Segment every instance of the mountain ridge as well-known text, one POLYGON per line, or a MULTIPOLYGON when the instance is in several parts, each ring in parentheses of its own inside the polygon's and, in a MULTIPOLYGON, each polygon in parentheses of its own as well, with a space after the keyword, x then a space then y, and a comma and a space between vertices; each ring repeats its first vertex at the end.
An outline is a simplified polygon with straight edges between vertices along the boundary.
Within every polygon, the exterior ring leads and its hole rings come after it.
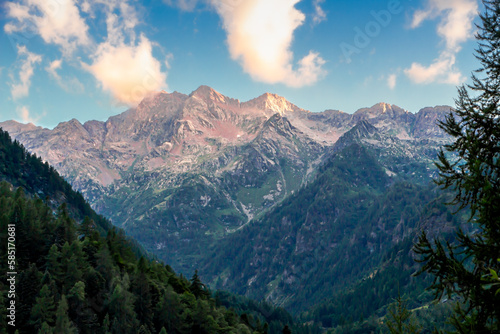
POLYGON ((437 148, 449 140, 433 122, 444 118, 448 107, 425 108, 416 115, 394 105, 379 103, 370 108, 362 108, 352 114, 331 110, 315 113, 299 108, 279 95, 267 93, 246 102, 224 96, 208 86, 201 86, 190 94, 158 92, 147 97, 136 107, 102 121, 88 121, 83 124, 74 119, 61 123, 52 130, 8 121, 0 124, 27 148, 53 165, 91 204, 100 213, 108 216, 114 224, 125 227, 127 231, 179 271, 188 273, 204 255, 202 249, 233 232, 278 204, 310 181, 319 172, 319 167, 328 159, 341 137, 360 124, 366 129, 376 129, 378 138, 357 138, 377 153, 388 175, 424 182, 434 173, 432 160, 437 148), (418 166, 418 174, 406 167, 412 161, 418 166))

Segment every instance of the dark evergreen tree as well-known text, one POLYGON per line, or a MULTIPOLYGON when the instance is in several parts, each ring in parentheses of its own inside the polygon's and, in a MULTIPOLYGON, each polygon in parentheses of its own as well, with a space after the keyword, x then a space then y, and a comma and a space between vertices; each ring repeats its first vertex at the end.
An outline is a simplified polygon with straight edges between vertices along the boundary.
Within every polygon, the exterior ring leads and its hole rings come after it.
POLYGON ((53 334, 54 332, 52 328, 45 322, 44 322, 41 327, 39 331, 38 330, 38 334, 53 334))
POLYGON ((500 247, 500 59, 500 0, 484 0, 485 12, 481 16, 481 23, 477 37, 479 44, 476 56, 482 66, 472 77, 472 85, 461 86, 458 91, 459 96, 456 102, 456 111, 448 116, 439 126, 454 138, 454 142, 444 148, 452 155, 440 151, 438 165, 440 177, 437 183, 444 188, 450 188, 456 192, 456 196, 452 202, 461 209, 469 208, 471 213, 470 222, 475 233, 467 233, 460 229, 457 233, 456 242, 429 241, 424 232, 415 247, 416 253, 420 255, 419 261, 425 263, 420 272, 428 272, 434 276, 433 288, 438 299, 445 293, 449 296, 458 295, 462 301, 457 306, 452 322, 458 333, 500 333, 500 295, 488 285, 491 274, 499 271, 500 247))
POLYGON ((196 269, 195 272, 192 277, 190 283, 191 281, 191 284, 189 288, 191 292, 195 295, 196 299, 197 298, 207 299, 210 294, 206 289, 205 285, 202 283, 198 275, 198 271, 196 269))
POLYGON ((65 295, 62 295, 56 313, 56 319, 54 331, 54 334, 73 334, 79 333, 68 316, 68 304, 65 295))
POLYGON ((43 285, 42 289, 40 290, 39 297, 36 298, 36 302, 31 311, 31 322, 36 330, 41 329, 44 323, 49 324, 53 324, 54 320, 55 310, 54 298, 48 286, 49 285, 43 285))
POLYGON ((421 331, 416 324, 412 313, 407 307, 407 300, 403 299, 403 297, 399 295, 396 299, 394 303, 389 306, 387 317, 386 324, 391 334, 413 334, 420 333, 421 331))
POLYGON ((110 315, 113 319, 112 326, 112 333, 135 333, 139 325, 134 308, 135 297, 129 290, 130 283, 128 274, 125 274, 121 280, 119 277, 115 278, 115 283, 111 294, 107 303, 110 315))

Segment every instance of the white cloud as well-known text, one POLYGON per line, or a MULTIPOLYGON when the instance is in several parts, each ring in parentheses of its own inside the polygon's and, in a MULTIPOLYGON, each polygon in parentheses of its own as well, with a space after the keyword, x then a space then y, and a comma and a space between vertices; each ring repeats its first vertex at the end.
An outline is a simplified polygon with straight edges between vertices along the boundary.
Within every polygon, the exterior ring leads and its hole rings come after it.
POLYGON ((140 22, 135 7, 131 6, 126 0, 92 0, 94 6, 99 5, 104 6, 104 11, 106 16, 107 38, 106 42, 115 45, 119 45, 125 43, 127 39, 131 44, 135 43, 135 28, 140 22))
POLYGON ((428 7, 424 10, 415 11, 411 27, 415 28, 419 27, 423 21, 440 16, 442 17, 437 29, 438 34, 443 38, 446 43, 446 49, 453 51, 459 51, 461 44, 473 36, 473 21, 477 14, 478 6, 476 0, 429 0, 428 7))
POLYGON ((84 68, 91 72, 98 81, 104 90, 109 91, 115 99, 119 102, 131 105, 135 105, 151 92, 166 88, 166 73, 161 72, 161 64, 152 54, 152 44, 145 36, 141 36, 138 45, 129 45, 121 44, 116 46, 108 42, 102 43, 98 48, 91 65, 83 64, 84 68))
MULTIPOLYGON (((63 75, 64 71, 62 67, 63 61, 81 69, 80 65, 94 76, 102 88, 110 93, 118 102, 130 105, 136 104, 151 91, 166 88, 166 73, 161 71, 162 63, 153 56, 153 43, 144 35, 136 37, 136 27, 140 23, 139 12, 140 4, 126 0, 22 0, 18 3, 14 2, 7 2, 7 16, 14 19, 3 27, 7 34, 21 33, 26 39, 28 35, 40 35, 46 44, 56 44, 63 54, 63 58, 52 61, 45 69, 54 80, 66 91, 75 92, 83 92, 83 86, 79 80, 63 75), (105 40, 99 43, 89 38, 87 20, 98 26, 103 16, 106 27, 105 40), (81 13, 86 13, 86 19, 82 18, 81 13)), ((26 95, 29 88, 29 80, 33 74, 32 66, 35 60, 30 63, 32 71, 23 71, 19 84, 12 86, 13 96, 17 97, 26 95)))
POLYGON ((58 59, 51 62, 45 69, 49 74, 57 83, 61 88, 67 92, 74 93, 81 93, 84 91, 84 87, 82 83, 75 77, 70 78, 66 77, 61 77, 57 71, 61 69, 62 63, 62 59, 58 59))
POLYGON ((325 72, 322 67, 325 62, 317 53, 312 51, 298 62, 298 69, 293 67, 293 53, 290 49, 295 29, 302 25, 305 19, 305 15, 294 7, 301 0, 281 0, 277 1, 259 0, 237 1, 222 1, 212 0, 213 5, 223 20, 223 26, 227 33, 227 41, 231 58, 240 62, 245 72, 249 73, 254 80, 269 83, 283 83, 289 86, 298 87, 315 83, 325 72))
POLYGON ((397 82, 397 75, 395 74, 390 74, 387 78, 387 83, 388 87, 392 90, 395 89, 397 82))
POLYGON ((4 27, 5 32, 9 34, 16 33, 20 33, 27 37, 35 33, 39 34, 46 43, 60 46, 63 53, 68 56, 79 46, 89 45, 91 41, 88 35, 88 27, 84 20, 81 16, 75 0, 22 0, 18 3, 12 2, 6 2, 6 16, 17 20, 17 22, 9 22, 4 27))
POLYGON ((315 13, 313 17, 313 22, 316 24, 318 24, 326 20, 327 16, 325 11, 322 9, 321 4, 326 0, 314 0, 313 4, 315 11, 315 13))
POLYGON ((29 110, 26 106, 22 106, 17 108, 17 113, 19 117, 19 120, 24 123, 37 123, 45 114, 34 116, 32 116, 29 110))
POLYGON ((407 76, 414 82, 418 84, 425 84, 434 82, 458 85, 464 81, 465 79, 459 70, 455 66, 455 54, 444 52, 429 66, 424 66, 418 63, 412 63, 411 67, 404 71, 407 76))
MULTIPOLYGON (((31 79, 34 73, 34 65, 41 62, 42 58, 40 55, 33 53, 29 52, 25 46, 18 46, 17 51, 21 63, 19 71, 19 81, 11 83, 11 94, 14 100, 19 98, 24 97, 28 95, 31 84, 31 79)), ((14 81, 13 77, 10 78, 14 81)))
POLYGON ((131 105, 137 105, 145 96, 154 91, 166 88, 166 73, 161 71, 161 63, 153 55, 153 43, 144 35, 140 36, 139 41, 136 40, 135 28, 140 22, 136 9, 126 1, 118 0, 90 0, 93 7, 85 6, 86 11, 91 12, 97 5, 102 7, 106 17, 107 39, 96 47, 96 51, 91 55, 92 63, 88 64, 82 62, 82 66, 93 75, 104 90, 110 92, 116 102, 131 105))
POLYGON ((476 0, 428 0, 427 8, 415 12, 413 18, 411 25, 412 28, 417 28, 426 20, 440 17, 442 21, 438 24, 437 31, 438 35, 444 40, 445 47, 438 57, 434 61, 431 65, 425 66, 418 63, 413 63, 410 68, 405 70, 405 74, 415 83, 428 83, 437 82, 457 85, 463 82, 464 78, 455 65, 456 59, 456 54, 461 50, 461 44, 473 37, 473 21, 477 14, 478 6, 476 0))
POLYGON ((170 6, 174 6, 177 7, 182 10, 187 11, 193 11, 196 6, 196 5, 198 2, 198 0, 164 0, 164 4, 165 3, 170 6))
POLYGON ((98 45, 95 53, 91 56, 92 60, 91 64, 82 63, 83 68, 92 73, 103 89, 109 92, 117 102, 129 105, 136 105, 151 92, 167 88, 166 81, 167 74, 161 70, 161 62, 153 56, 153 43, 143 34, 137 42, 134 29, 140 22, 136 10, 125 1, 117 0, 93 0, 94 4, 99 4, 104 6, 106 16, 107 40, 98 45))

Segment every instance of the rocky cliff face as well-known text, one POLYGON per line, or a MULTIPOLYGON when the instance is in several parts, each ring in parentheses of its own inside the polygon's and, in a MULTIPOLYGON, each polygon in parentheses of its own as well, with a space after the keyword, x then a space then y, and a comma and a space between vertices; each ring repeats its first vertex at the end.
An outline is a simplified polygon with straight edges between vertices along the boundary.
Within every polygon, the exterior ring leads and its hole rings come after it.
MULTIPOLYGON (((435 148, 448 139, 435 124, 436 120, 442 120, 450 107, 426 108, 415 114, 385 103, 358 110, 353 114, 330 110, 312 114, 273 94, 266 94, 245 103, 225 96, 206 86, 202 86, 190 94, 160 92, 145 99, 139 105, 105 121, 89 121, 83 124, 74 119, 60 124, 52 130, 11 121, 0 123, 13 137, 54 166, 78 190, 82 192, 98 212, 106 215, 174 266, 178 270, 189 270, 203 255, 203 248, 233 232, 295 192, 315 174, 319 165, 333 150, 333 146, 344 133, 357 126, 364 141, 383 153, 378 156, 384 157, 388 175, 405 174, 404 164, 412 159, 423 165, 429 165, 435 148)), ((432 173, 424 173, 418 177, 426 178, 432 173)))

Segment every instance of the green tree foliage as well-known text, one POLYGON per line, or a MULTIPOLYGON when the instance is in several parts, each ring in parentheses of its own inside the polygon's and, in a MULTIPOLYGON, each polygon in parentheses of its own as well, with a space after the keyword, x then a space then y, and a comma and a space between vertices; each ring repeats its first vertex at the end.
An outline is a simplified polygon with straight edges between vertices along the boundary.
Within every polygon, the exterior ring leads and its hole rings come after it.
POLYGON ((191 282, 189 290, 198 298, 206 299, 210 294, 206 289, 205 285, 202 283, 198 275, 198 271, 196 269, 195 272, 192 277, 190 282, 191 282))
POLYGON ((31 321, 34 326, 35 330, 40 329, 44 323, 47 324, 53 324, 54 320, 55 310, 54 298, 48 286, 45 284, 40 291, 39 295, 40 296, 36 298, 36 302, 31 311, 31 321))
POLYGON ((65 295, 62 295, 56 313, 56 319, 54 331, 55 334, 69 334, 78 333, 78 332, 74 325, 68 316, 68 305, 67 300, 65 295))
POLYGON ((402 296, 398 296, 393 304, 392 303, 389 307, 386 324, 391 334, 415 334, 421 332, 417 325, 416 325, 414 317, 411 311, 407 307, 407 302, 402 296))
MULTIPOLYGON (((17 293, 20 301, 17 316, 21 320, 17 328, 20 333, 136 333, 157 333, 164 327, 170 333, 215 333, 236 331, 264 333, 249 327, 237 316, 231 324, 227 321, 232 314, 223 307, 217 306, 206 290, 202 290, 197 299, 190 289, 193 283, 200 287, 204 286, 198 278, 191 282, 182 277, 176 276, 169 267, 149 259, 136 257, 128 245, 128 240, 122 234, 111 228, 106 237, 93 235, 66 240, 63 245, 56 243, 57 238, 51 238, 51 244, 44 245, 45 252, 37 254, 43 258, 38 260, 35 247, 27 247, 27 254, 20 254, 19 262, 29 262, 18 273, 17 293), (29 263, 30 258, 36 263, 29 263)), ((28 198, 21 192, 12 192, 9 185, 0 182, 0 211, 7 221, 12 221, 22 214, 25 224, 37 225, 37 214, 44 211, 44 204, 28 198)), ((29 243, 33 233, 56 231, 58 226, 66 225, 67 230, 76 231, 77 225, 73 219, 56 214, 47 223, 27 232, 17 243, 29 243)), ((3 300, 8 286, 0 283, 3 300)), ((0 277, 5 281, 5 270, 0 277)), ((1 257, 5 256, 3 247, 1 257)), ((7 225, 3 225, 5 234, 7 225)))
POLYGON ((476 56, 483 66, 472 77, 472 85, 459 87, 455 114, 450 114, 440 126, 456 140, 444 148, 453 154, 452 158, 441 151, 437 165, 440 173, 438 184, 445 188, 449 188, 457 192, 453 203, 459 205, 460 209, 470 208, 471 214, 470 221, 475 229, 474 233, 457 232, 456 242, 430 241, 424 232, 416 245, 415 249, 424 265, 421 272, 426 271, 434 276, 432 287, 436 293, 436 298, 441 298, 445 294, 460 297, 461 303, 457 304, 456 311, 451 320, 457 333, 500 333, 500 295, 493 289, 489 289, 485 282, 495 272, 499 271, 500 244, 500 74, 500 1, 484 0, 485 12, 481 16, 482 23, 477 34, 479 45, 476 56))

